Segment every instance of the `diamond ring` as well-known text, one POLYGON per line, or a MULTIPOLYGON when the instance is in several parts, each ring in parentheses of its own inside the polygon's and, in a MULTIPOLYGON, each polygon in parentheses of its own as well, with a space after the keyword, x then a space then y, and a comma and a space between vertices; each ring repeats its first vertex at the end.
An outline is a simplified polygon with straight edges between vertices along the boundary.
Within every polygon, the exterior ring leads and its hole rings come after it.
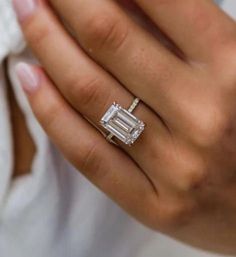
POLYGON ((144 122, 143 122, 133 115, 132 113, 138 105, 141 99, 135 98, 128 110, 127 110, 123 108, 118 104, 117 103, 113 103, 112 105, 107 111, 102 118, 100 122, 103 127, 109 132, 108 136, 106 138, 108 141, 114 143, 113 138, 114 137, 118 138, 121 141, 126 144, 131 146, 139 137, 142 133, 144 130, 145 126, 144 122))

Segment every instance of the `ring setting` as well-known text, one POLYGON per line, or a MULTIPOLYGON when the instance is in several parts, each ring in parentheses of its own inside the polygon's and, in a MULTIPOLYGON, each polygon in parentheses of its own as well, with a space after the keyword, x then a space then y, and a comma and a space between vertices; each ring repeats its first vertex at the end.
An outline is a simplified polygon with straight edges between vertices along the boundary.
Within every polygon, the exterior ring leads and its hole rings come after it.
POLYGON ((113 103, 109 109, 107 111, 102 118, 100 122, 104 129, 105 128, 109 133, 107 137, 106 137, 108 141, 114 143, 113 138, 114 137, 118 139, 127 145, 133 145, 136 140, 140 137, 145 128, 145 126, 144 122, 139 119, 131 113, 135 110, 140 101, 138 98, 135 98, 128 110, 127 110, 123 108, 118 104, 117 103, 113 103))

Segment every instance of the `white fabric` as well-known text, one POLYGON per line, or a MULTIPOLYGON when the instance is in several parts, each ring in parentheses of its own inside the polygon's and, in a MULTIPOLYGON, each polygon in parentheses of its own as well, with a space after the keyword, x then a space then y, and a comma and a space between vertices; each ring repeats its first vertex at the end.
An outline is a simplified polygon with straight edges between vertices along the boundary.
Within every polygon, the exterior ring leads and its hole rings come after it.
MULTIPOLYGON (((24 43, 20 32, 17 26, 9 0, 0 0, 0 257, 99 257, 174 257, 178 256, 205 257, 212 257, 216 255, 201 252, 183 245, 150 230, 139 224, 125 213, 66 162, 56 148, 51 144, 32 114, 23 92, 19 86, 13 69, 16 62, 24 60, 33 60, 28 51, 23 51, 24 43), (9 64, 8 75, 14 88, 19 104, 25 115, 28 126, 37 147, 37 154, 34 160, 31 173, 12 182, 11 178, 12 162, 12 155, 10 127, 8 106, 5 93, 6 85, 1 62, 7 56, 9 64)), ((235 0, 225 0, 226 6, 232 11, 235 0)))
POLYGON ((23 39, 22 41, 22 36, 18 27, 17 24, 16 20, 14 18, 14 13, 12 8, 11 7, 11 2, 8 0, 0 0, 0 60, 1 60, 10 52, 14 53, 18 52, 23 48, 24 44, 23 39))

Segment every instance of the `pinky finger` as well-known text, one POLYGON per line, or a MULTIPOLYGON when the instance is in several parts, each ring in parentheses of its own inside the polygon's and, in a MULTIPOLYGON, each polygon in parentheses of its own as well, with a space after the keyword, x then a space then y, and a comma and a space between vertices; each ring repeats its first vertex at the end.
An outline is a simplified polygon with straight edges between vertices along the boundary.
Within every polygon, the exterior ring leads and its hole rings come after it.
POLYGON ((15 67, 21 84, 28 97, 32 109, 43 128, 52 140, 60 149, 69 161, 77 168, 93 183, 119 204, 122 207, 141 221, 148 220, 148 204, 153 209, 157 195, 152 185, 145 175, 127 155, 119 149, 107 143, 99 132, 70 106, 60 94, 41 68, 22 63, 20 63, 15 67))

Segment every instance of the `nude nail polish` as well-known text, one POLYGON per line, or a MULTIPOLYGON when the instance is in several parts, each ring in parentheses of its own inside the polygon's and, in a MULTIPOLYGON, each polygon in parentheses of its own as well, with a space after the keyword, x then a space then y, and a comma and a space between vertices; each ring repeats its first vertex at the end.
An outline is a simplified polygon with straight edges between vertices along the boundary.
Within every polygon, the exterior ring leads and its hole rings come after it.
POLYGON ((40 80, 39 75, 35 69, 30 65, 26 63, 20 62, 22 63, 18 63, 15 68, 16 72, 22 87, 27 93, 30 93, 35 91, 39 88, 40 80))

